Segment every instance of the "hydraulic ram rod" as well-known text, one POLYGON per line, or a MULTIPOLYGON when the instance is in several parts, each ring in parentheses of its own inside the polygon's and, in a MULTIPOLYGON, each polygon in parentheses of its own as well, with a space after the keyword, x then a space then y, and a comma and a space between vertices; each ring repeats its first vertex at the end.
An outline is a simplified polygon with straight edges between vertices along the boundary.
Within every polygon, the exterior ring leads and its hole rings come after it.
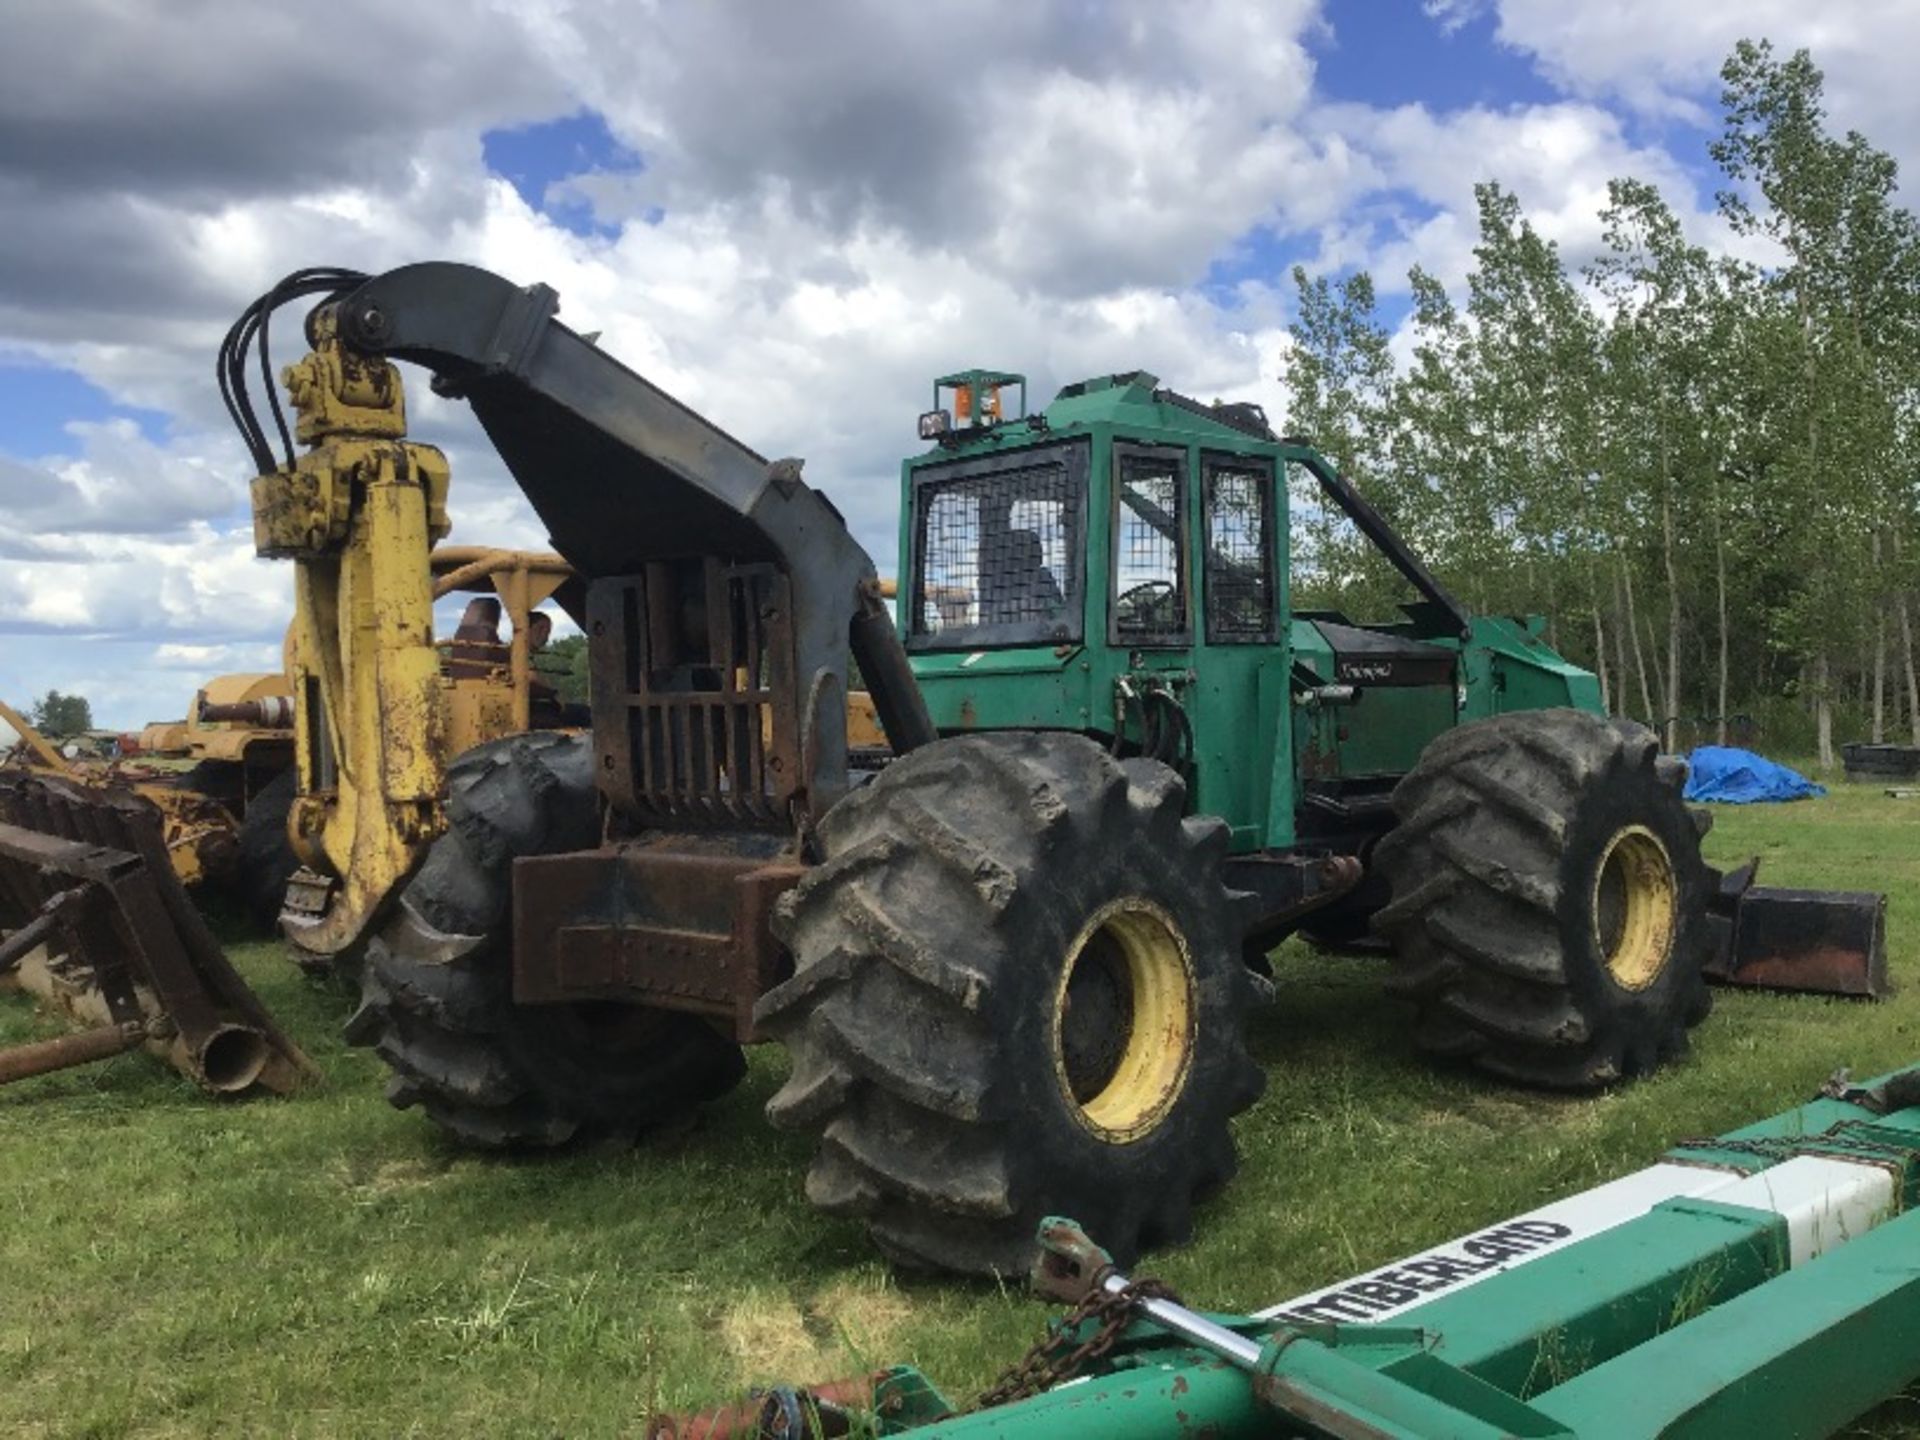
MULTIPOLYGON (((1251 1370, 1258 1366, 1264 1347, 1259 1341, 1237 1333, 1176 1302, 1158 1297, 1143 1297, 1136 1306, 1143 1316, 1171 1333, 1213 1352, 1242 1368, 1251 1370)), ((1102 1280, 1102 1287, 1109 1295, 1124 1292, 1131 1283, 1123 1274, 1110 1273, 1102 1280)))

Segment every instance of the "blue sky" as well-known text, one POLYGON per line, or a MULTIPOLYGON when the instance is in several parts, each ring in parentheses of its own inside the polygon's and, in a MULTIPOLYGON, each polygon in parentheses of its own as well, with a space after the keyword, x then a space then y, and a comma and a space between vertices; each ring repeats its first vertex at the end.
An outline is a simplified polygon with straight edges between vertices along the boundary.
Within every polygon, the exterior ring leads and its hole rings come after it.
POLYGON ((644 159, 613 135, 603 115, 590 109, 564 116, 517 127, 488 130, 482 137, 482 154, 487 171, 511 183, 523 202, 577 235, 612 238, 619 228, 597 219, 584 198, 568 193, 564 183, 582 175, 633 175, 644 173, 644 159))
POLYGON ((1316 62, 1316 84, 1329 98, 1385 106, 1419 103, 1442 111, 1478 105, 1496 107, 1530 103, 1550 103, 1561 96, 1523 53, 1496 42, 1497 17, 1487 9, 1455 25, 1428 13, 1419 3, 1367 3, 1363 0, 1328 7, 1326 32, 1308 40, 1316 62))
MULTIPOLYGON (((1837 123, 1856 124, 1903 159, 1920 149, 1920 123, 1901 59, 1920 38, 1920 7, 1874 0, 1819 11, 1783 0, 1612 0, 1606 7, 1551 0, 1194 0, 1190 3, 830 0, 806 7, 737 7, 667 0, 654 12, 610 0, 411 8, 338 0, 336 20, 367 52, 420 58, 400 87, 378 66, 336 76, 327 143, 317 146, 304 111, 268 102, 309 84, 311 55, 266 9, 235 10, 218 54, 159 12, 74 0, 20 15, 0 56, 0 132, 34 139, 1 151, 0 451, 0 696, 80 689, 113 726, 180 713, 206 673, 272 664, 289 606, 287 573, 250 555, 244 453, 227 428, 211 382, 212 348, 234 313, 281 274, 301 266, 459 258, 560 290, 565 319, 765 453, 801 455, 887 571, 892 565, 896 468, 931 375, 979 364, 1027 371, 1037 394, 1082 375, 1142 366, 1191 391, 1279 406, 1292 267, 1374 270, 1387 325, 1400 322, 1405 269, 1415 261, 1459 289, 1472 260, 1472 184, 1499 178, 1575 263, 1597 244, 1597 199, 1620 173, 1655 181, 1702 243, 1726 249, 1707 158, 1721 57, 1744 34, 1817 45, 1837 123)), ((456 539, 539 546, 545 537, 470 420, 413 382, 415 430, 454 459, 456 539)))
POLYGON ((74 370, 46 364, 27 354, 0 354, 0 451, 20 460, 58 454, 79 454, 78 442, 69 427, 76 422, 98 422, 118 417, 133 421, 149 441, 160 442, 168 431, 168 418, 163 412, 117 402, 112 395, 74 370))

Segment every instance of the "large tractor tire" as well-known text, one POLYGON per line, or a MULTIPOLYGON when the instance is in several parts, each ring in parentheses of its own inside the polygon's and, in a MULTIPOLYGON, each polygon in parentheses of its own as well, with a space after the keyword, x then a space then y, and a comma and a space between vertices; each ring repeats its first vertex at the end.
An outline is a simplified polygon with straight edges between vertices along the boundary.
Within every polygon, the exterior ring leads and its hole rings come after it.
POLYGON ((297 795, 298 771, 291 766, 257 792, 246 809, 238 831, 238 859, 237 888, 251 920, 262 929, 272 930, 282 909, 287 883, 300 863, 288 837, 289 816, 297 795))
POLYGON ((1685 763, 1662 754, 1647 728, 1570 709, 1510 714, 1466 725, 1435 740, 1394 794, 1398 826, 1377 846, 1375 861, 1390 882, 1392 898, 1374 920, 1396 951, 1391 987, 1415 1002, 1417 1043, 1432 1054, 1463 1059, 1506 1078, 1553 1088, 1585 1091, 1651 1072, 1686 1052, 1688 1032, 1711 1008, 1702 970, 1709 953, 1710 873, 1700 855, 1698 825, 1682 800, 1685 763))
POLYGON ((463 754, 449 769, 446 833, 435 841, 388 922, 369 945, 362 973, 362 1004, 346 1027, 349 1041, 373 1048, 393 1071, 387 1097, 399 1108, 418 1106, 457 1142, 483 1148, 552 1147, 584 1134, 632 1134, 681 1116, 732 1088, 745 1071, 741 1049, 693 1016, 609 1003, 516 1007, 511 996, 511 868, 515 857, 589 849, 600 842, 600 820, 588 737, 538 732, 490 742, 463 754))
POLYGON ((819 832, 827 858, 782 901, 775 927, 794 957, 796 974, 761 1000, 759 1019, 792 1053, 792 1076, 767 1106, 773 1123, 819 1137, 805 1191, 819 1209, 863 1221, 885 1255, 909 1267, 1016 1275, 1031 1265, 1037 1221, 1052 1213, 1073 1216, 1124 1264, 1144 1248, 1186 1240, 1195 1197, 1228 1181, 1237 1165, 1228 1119, 1257 1099, 1265 1082, 1242 1037, 1259 985, 1241 961, 1235 900, 1218 875, 1227 833, 1219 820, 1184 818, 1185 786, 1173 770, 1149 760, 1118 761, 1084 737, 1054 734, 1007 734, 946 739, 909 754, 827 814, 819 832))

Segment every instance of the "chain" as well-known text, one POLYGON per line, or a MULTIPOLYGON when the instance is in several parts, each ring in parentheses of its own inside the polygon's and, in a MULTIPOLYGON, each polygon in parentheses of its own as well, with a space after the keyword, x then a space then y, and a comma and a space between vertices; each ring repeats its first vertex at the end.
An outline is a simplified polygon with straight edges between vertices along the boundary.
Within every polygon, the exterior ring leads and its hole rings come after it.
POLYGON ((1802 1155, 1838 1152, 1859 1154, 1866 1159, 1883 1163, 1902 1163, 1906 1158, 1898 1141, 1891 1143, 1844 1133, 1859 1122, 1844 1122, 1820 1134, 1764 1139, 1744 1139, 1728 1137, 1708 1137, 1684 1140, 1672 1148, 1682 1150, 1714 1150, 1776 1161, 1802 1155))
POLYGON ((1096 1276, 1088 1294, 1073 1311, 1051 1324, 1046 1334, 969 1407, 967 1414, 1035 1396, 1073 1378, 1108 1354, 1132 1321, 1136 1307, 1145 1299, 1161 1299, 1178 1303, 1177 1295, 1156 1279, 1140 1279, 1109 1293, 1102 1284, 1104 1273, 1096 1276), (1095 1325, 1092 1335, 1076 1344, 1075 1339, 1089 1323, 1095 1325))

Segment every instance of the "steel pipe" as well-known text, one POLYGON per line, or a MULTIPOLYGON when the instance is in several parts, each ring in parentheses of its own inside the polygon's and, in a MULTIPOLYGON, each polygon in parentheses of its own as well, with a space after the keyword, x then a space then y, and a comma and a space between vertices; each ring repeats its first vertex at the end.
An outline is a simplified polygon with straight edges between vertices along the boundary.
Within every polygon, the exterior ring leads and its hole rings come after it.
POLYGON ((6 1084, 114 1057, 139 1047, 147 1038, 144 1026, 136 1021, 124 1025, 103 1027, 45 1041, 20 1045, 0 1052, 0 1085, 6 1084))

